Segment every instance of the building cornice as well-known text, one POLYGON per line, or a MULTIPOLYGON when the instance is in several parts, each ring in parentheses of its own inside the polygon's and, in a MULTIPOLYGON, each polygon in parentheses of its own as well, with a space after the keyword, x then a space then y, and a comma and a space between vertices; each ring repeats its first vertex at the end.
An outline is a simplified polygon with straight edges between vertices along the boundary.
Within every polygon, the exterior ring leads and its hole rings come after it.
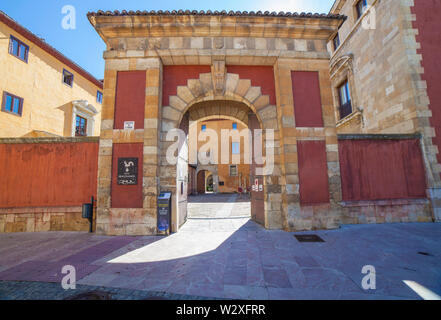
POLYGON ((338 15, 296 13, 242 12, 210 12, 170 11, 146 12, 123 11, 107 12, 99 11, 95 13, 88 13, 88 19, 106 43, 108 39, 122 37, 243 37, 320 39, 327 40, 331 34, 335 33, 346 17, 338 15))

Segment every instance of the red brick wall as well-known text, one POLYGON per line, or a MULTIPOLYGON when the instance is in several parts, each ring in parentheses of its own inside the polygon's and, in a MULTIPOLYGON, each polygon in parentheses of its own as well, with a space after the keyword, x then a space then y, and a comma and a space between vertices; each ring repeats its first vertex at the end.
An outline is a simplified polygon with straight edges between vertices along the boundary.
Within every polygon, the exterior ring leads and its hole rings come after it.
POLYGON ((96 197, 97 183, 98 142, 80 142, 76 143, 46 143, 24 144, 0 144, 0 208, 80 206, 84 203, 90 203, 91 195, 96 197))
POLYGON ((344 201, 376 200, 395 199, 426 198, 425 188, 426 190, 425 174, 422 155, 418 139, 408 139, 406 140, 339 140, 339 151, 342 187, 342 196, 344 201))
MULTIPOLYGON (((421 78, 427 82, 427 91, 430 101, 429 107, 432 112, 432 116, 430 120, 431 126, 435 128, 436 136, 433 140, 434 144, 441 150, 441 93, 440 89, 441 77, 441 62, 440 64, 441 48, 440 44, 441 42, 441 1, 437 0, 416 0, 411 12, 416 15, 416 21, 413 22, 413 27, 419 30, 416 40, 421 44, 421 49, 418 49, 418 53, 422 55, 422 67, 424 67, 424 73, 421 78)), ((437 155, 439 163, 441 161, 441 152, 437 155)))
POLYGON ((326 146, 325 141, 298 141, 297 145, 298 151, 300 201, 301 205, 311 205, 329 203, 329 186, 327 169, 326 146))

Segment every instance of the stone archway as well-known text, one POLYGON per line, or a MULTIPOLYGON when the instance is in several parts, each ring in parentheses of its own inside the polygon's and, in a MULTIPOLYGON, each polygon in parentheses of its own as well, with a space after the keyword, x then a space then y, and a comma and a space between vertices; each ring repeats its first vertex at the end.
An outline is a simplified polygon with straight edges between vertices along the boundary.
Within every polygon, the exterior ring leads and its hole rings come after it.
POLYGON ((210 171, 206 177, 205 185, 205 189, 206 193, 210 193, 214 192, 213 185, 214 181, 213 179, 213 175, 210 171))
MULTIPOLYGON (((279 154, 279 130, 276 105, 270 105, 270 96, 262 94, 261 87, 252 86, 250 79, 240 79, 238 74, 225 73, 223 77, 216 76, 211 73, 201 73, 198 79, 189 79, 186 86, 177 86, 176 95, 169 96, 169 106, 162 106, 161 136, 161 155, 164 159, 168 148, 175 141, 167 141, 166 137, 169 130, 180 128, 185 114, 189 111, 189 118, 193 121, 209 117, 217 117, 221 116, 233 118, 248 124, 248 113, 254 113, 261 129, 273 130, 275 139, 272 143, 264 145, 266 152, 271 152, 275 155, 279 154)), ((264 195, 262 200, 264 212, 262 223, 265 227, 282 226, 282 201, 281 188, 274 188, 275 185, 279 185, 281 181, 281 168, 279 159, 275 157, 273 170, 270 175, 262 176, 263 191, 264 195)), ((173 231, 177 231, 180 224, 178 220, 179 214, 178 210, 182 203, 176 194, 176 186, 161 182, 164 177, 164 182, 173 181, 169 175, 176 177, 176 166, 167 163, 167 161, 162 161, 159 170, 161 191, 170 190, 174 193, 173 201, 180 205, 173 206, 172 221, 173 231)))

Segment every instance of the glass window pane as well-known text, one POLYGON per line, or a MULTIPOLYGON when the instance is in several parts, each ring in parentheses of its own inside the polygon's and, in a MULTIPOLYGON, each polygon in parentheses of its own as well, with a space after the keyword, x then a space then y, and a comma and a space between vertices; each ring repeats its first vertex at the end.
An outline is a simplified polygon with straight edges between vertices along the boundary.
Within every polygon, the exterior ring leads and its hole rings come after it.
POLYGON ((11 39, 12 43, 12 53, 17 56, 18 56, 19 49, 19 45, 17 40, 13 39, 11 39))
POLYGON ((12 97, 10 95, 6 95, 5 110, 8 111, 12 111, 12 97))
POLYGON ((97 101, 98 103, 102 103, 103 94, 99 91, 97 93, 97 101))
POLYGON ((202 125, 201 130, 204 131, 206 130, 206 125, 202 125))
POLYGON ((233 123, 233 129, 236 130, 237 130, 237 123, 233 123))
POLYGON ((351 100, 349 86, 348 82, 346 82, 345 86, 346 98, 347 98, 346 102, 349 102, 351 100))
POLYGON ((15 113, 19 114, 20 104, 20 99, 16 98, 14 98, 13 101, 13 110, 11 110, 15 113))
POLYGON ((344 84, 342 87, 341 85, 339 92, 340 90, 340 101, 341 105, 345 104, 347 102, 346 93, 344 88, 344 84))
POLYGON ((22 60, 26 60, 26 53, 27 49, 26 46, 25 46, 22 44, 20 44, 19 56, 22 60))
POLYGON ((63 82, 69 85, 70 86, 72 86, 73 82, 73 74, 65 70, 63 72, 63 82))

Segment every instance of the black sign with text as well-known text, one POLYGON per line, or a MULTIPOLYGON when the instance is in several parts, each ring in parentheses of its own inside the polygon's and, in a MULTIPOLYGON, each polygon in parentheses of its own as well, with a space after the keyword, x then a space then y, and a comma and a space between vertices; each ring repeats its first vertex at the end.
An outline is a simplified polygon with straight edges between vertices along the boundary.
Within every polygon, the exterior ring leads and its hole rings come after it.
POLYGON ((137 185, 138 183, 138 158, 118 158, 118 170, 117 181, 118 185, 137 185))

